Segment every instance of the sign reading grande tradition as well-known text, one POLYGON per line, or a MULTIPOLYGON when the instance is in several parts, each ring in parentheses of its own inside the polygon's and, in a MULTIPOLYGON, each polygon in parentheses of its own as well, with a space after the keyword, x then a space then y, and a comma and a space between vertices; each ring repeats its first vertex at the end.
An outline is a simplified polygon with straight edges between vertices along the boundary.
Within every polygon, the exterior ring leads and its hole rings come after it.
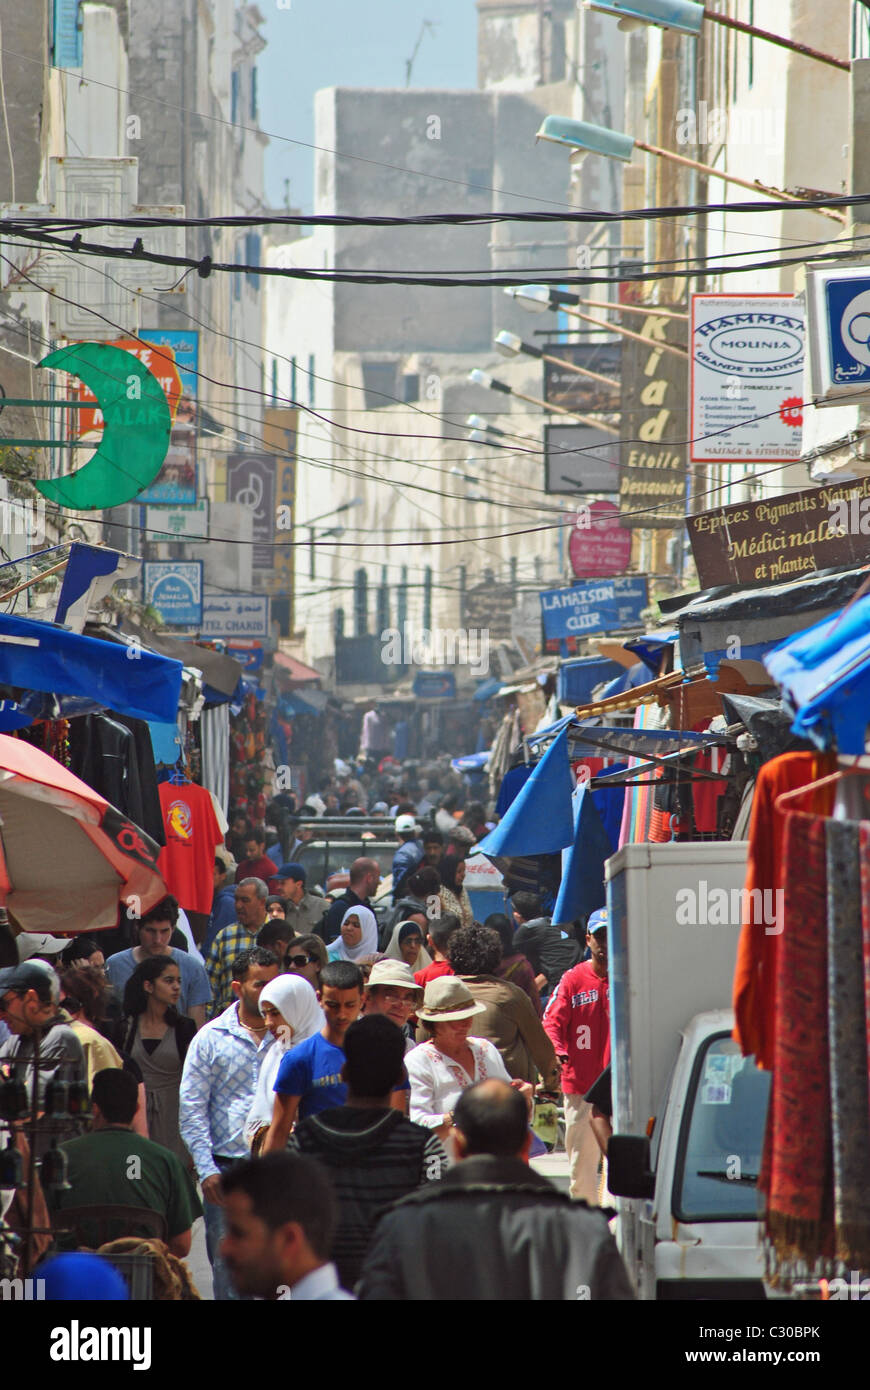
MULTIPOLYGON (((652 306, 648 315, 632 323, 632 329, 653 342, 625 339, 623 350, 623 398, 620 494, 620 511, 623 526, 672 528, 684 520, 687 483, 688 395, 688 356, 668 351, 662 343, 687 351, 688 339, 687 320, 663 317, 652 306)), ((671 312, 679 306, 668 306, 671 312)))
POLYGON ((692 295, 691 417, 690 426, 692 461, 783 462, 801 457, 804 350, 804 313, 794 295, 769 294, 743 295, 726 293, 692 295))
POLYGON ((701 585, 705 588, 723 584, 766 585, 789 581, 821 569, 865 563, 870 557, 870 477, 854 482, 820 487, 721 508, 688 517, 686 523, 701 585))

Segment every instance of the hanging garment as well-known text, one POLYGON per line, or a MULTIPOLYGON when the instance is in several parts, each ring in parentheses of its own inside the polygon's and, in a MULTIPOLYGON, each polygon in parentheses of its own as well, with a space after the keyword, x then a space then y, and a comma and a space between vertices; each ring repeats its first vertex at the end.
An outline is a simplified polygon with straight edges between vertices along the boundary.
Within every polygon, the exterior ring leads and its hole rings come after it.
POLYGON ((205 788, 189 782, 179 783, 168 781, 160 783, 159 792, 166 833, 166 844, 158 859, 158 867, 169 889, 187 911, 210 914, 213 892, 215 849, 224 842, 214 813, 210 794, 205 788))
POLYGON ((166 842, 159 796, 155 759, 150 729, 146 721, 110 711, 110 718, 125 728, 132 734, 135 765, 138 773, 139 795, 142 820, 131 811, 127 813, 161 846, 166 842))
POLYGON ((145 722, 111 714, 81 716, 69 722, 69 768, 133 821, 160 845, 166 843, 149 732, 145 722))
POLYGON ((870 1108, 868 1102, 867 1027, 862 930, 860 838, 866 855, 870 823, 832 820, 825 822, 828 905, 828 1011, 834 1194, 834 1225, 837 1257, 851 1268, 870 1270, 870 1108))
MULTIPOLYGON (((775 895, 783 886, 783 839, 785 816, 774 808, 777 797, 782 793, 808 784, 837 769, 836 759, 832 755, 801 751, 781 755, 760 767, 756 782, 750 821, 747 869, 743 899, 744 918, 739 941, 733 988, 735 1019, 734 1036, 744 1055, 754 1054, 758 1065, 770 1070, 773 1063, 774 995, 778 953, 783 933, 771 930, 764 913, 752 910, 757 901, 780 901, 775 895)), ((833 804, 833 791, 830 786, 808 794, 803 809, 819 814, 828 814, 833 804)))
POLYGON ((765 1229, 775 1260, 777 1277, 788 1278, 823 1256, 830 1258, 834 1250, 826 965, 827 955, 826 823, 822 817, 787 814, 782 835, 785 932, 780 937, 772 1031, 768 1043, 773 1069, 763 1163, 757 1187, 766 1195, 765 1229))
POLYGON ((202 756, 202 784, 214 794, 223 812, 227 813, 229 802, 229 704, 204 707, 200 721, 202 756))

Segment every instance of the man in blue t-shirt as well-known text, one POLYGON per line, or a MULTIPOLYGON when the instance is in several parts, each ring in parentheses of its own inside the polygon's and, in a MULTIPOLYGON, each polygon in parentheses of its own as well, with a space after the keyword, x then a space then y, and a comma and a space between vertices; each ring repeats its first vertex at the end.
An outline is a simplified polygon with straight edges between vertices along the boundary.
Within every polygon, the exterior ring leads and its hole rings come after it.
POLYGON ((290 1050, 280 1064, 274 1086, 276 1097, 272 1121, 261 1152, 283 1151, 296 1118, 304 1119, 323 1110, 344 1105, 347 1089, 341 1075, 345 1060, 343 1041, 348 1027, 360 1016, 363 1001, 364 977, 359 967, 348 961, 339 960, 328 964, 321 972, 320 1003, 326 1018, 324 1030, 290 1050))
POLYGON ((109 957, 106 963, 106 975, 123 1002, 124 988, 139 963, 152 957, 170 956, 179 967, 181 978, 181 991, 177 1011, 192 1018, 199 1030, 205 1022, 206 1006, 211 1003, 212 991, 203 963, 185 951, 172 948, 170 942, 173 930, 178 919, 178 902, 172 895, 167 895, 138 920, 139 945, 129 950, 121 951, 109 957))

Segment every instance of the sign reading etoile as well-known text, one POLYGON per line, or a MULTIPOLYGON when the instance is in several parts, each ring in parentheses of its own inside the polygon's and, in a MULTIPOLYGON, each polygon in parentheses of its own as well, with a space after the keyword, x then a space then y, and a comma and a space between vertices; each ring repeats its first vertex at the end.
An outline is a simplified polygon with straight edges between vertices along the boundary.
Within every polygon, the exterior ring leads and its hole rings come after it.
POLYGON ((631 554, 631 532, 619 523, 619 506, 606 500, 598 500, 591 503, 586 510, 575 514, 575 524, 571 531, 569 541, 569 554, 573 572, 576 578, 605 577, 622 574, 628 566, 631 554))

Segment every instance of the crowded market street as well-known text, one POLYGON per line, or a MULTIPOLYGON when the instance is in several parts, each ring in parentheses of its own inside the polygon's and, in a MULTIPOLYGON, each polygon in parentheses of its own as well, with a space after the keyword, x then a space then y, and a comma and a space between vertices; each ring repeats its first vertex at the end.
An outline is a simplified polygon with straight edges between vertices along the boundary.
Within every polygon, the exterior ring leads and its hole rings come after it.
POLYGON ((0 1302, 13 1304, 39 1363, 94 1362, 168 1378, 188 1356, 205 1378, 244 1368, 272 1303, 467 1303, 510 1304, 595 1303, 594 1372, 748 1364, 838 1372, 859 1349, 852 1319, 826 1306, 870 1296, 870 212, 870 0, 331 0, 0 0, 0 1302), (162 1304, 193 1303, 182 1339, 162 1304))

